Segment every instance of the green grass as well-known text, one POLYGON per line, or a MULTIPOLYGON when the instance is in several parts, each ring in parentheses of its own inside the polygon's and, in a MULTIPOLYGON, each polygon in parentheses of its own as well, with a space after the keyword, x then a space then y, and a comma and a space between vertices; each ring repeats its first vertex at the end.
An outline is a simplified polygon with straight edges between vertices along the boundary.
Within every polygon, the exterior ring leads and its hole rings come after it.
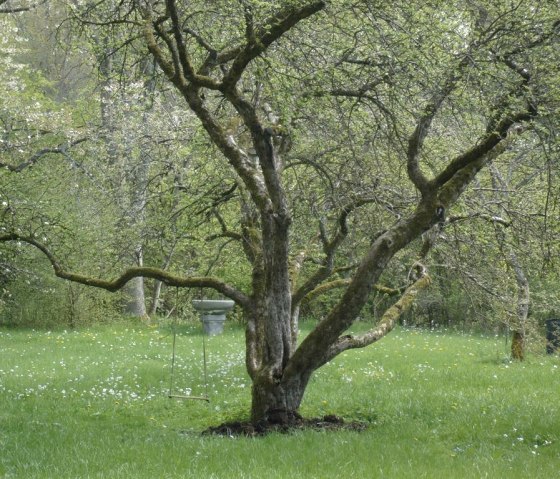
MULTIPOLYGON (((151 328, 126 323, 71 332, 0 329, 0 478, 262 478, 442 477, 451 478, 557 478, 560 465, 560 358, 532 355, 523 364, 506 362, 506 350, 503 339, 419 331, 398 330, 370 349, 348 352, 317 372, 308 389, 301 412, 308 417, 333 413, 348 418, 370 422, 367 432, 299 432, 256 439, 200 436, 202 429, 229 420, 248 417, 250 384, 244 370, 243 331, 231 324, 222 336, 207 339, 210 403, 167 399, 172 338, 168 328, 151 328)), ((183 327, 177 342, 177 389, 195 395, 203 394, 202 339, 197 325, 183 327)))

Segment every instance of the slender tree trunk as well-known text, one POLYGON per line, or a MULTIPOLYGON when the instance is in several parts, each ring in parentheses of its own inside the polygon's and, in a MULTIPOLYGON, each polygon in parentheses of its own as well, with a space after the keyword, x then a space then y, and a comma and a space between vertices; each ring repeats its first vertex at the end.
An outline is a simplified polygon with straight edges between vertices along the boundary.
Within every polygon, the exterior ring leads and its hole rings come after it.
MULTIPOLYGON (((123 192, 123 196, 128 194, 128 204, 126 214, 130 223, 136 230, 143 231, 146 220, 146 211, 149 175, 152 161, 150 155, 147 151, 147 145, 141 148, 136 162, 125 166, 127 173, 126 178, 128 185, 128 191, 123 192)), ((155 66, 153 61, 146 60, 141 67, 144 78, 144 91, 142 99, 144 111, 143 110, 141 127, 144 131, 145 137, 149 138, 151 132, 150 117, 150 95, 154 95, 155 83, 153 74, 155 66)), ((128 301, 126 310, 128 314, 148 320, 148 316, 145 303, 144 279, 138 276, 128 290, 128 301)), ((140 235, 137 245, 133 245, 138 267, 143 265, 144 246, 140 235)), ((135 132, 125 131, 125 139, 129 150, 135 140, 133 139, 135 132)), ((125 161, 135 157, 130 153, 126 155, 125 161)))
POLYGON ((152 317, 157 314, 163 283, 159 280, 155 280, 151 298, 151 302, 150 307, 148 311, 148 316, 152 317))
MULTIPOLYGON (((163 282, 159 280, 155 280, 152 294, 151 303, 148 314, 151 317, 157 313, 163 282)), ((166 256, 166 259, 162 269, 165 270, 164 271, 168 269, 172 259, 176 243, 175 243, 169 252, 166 256)))
POLYGON ((529 283, 519 262, 515 254, 511 251, 509 260, 515 271, 517 287, 517 326, 513 333, 511 353, 514 360, 523 361, 525 356, 525 347, 526 325, 530 300, 530 294, 529 283))
MULTIPOLYGON (((515 274, 517 289, 516 323, 513 329, 511 352, 512 359, 516 360, 523 361, 525 356, 525 345, 526 325, 530 301, 530 290, 529 283, 522 266, 512 246, 508 245, 503 227, 497 226, 496 231, 497 238, 502 248, 506 248, 505 260, 508 265, 512 268, 515 274)), ((490 170, 494 187, 497 191, 501 188, 505 191, 499 195, 503 197, 509 202, 509 184, 504 179, 495 165, 491 165, 490 170)))

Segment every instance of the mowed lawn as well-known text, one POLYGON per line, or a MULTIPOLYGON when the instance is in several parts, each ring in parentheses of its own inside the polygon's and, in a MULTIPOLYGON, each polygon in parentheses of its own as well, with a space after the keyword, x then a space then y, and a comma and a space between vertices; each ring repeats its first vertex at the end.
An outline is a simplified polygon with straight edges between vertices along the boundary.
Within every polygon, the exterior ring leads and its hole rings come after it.
MULTIPOLYGON (((560 357, 531 354, 524 363, 509 363, 504 338, 415 330, 397 330, 373 347, 344 354, 317 372, 309 387, 301 411, 304 416, 336 415, 370 424, 365 432, 300 431, 285 435, 273 434, 263 438, 202 437, 204 428, 230 420, 247 418, 250 402, 250 383, 244 369, 243 330, 229 323, 223 335, 206 339, 209 402, 168 399, 173 336, 169 326, 147 327, 128 322, 73 331, 0 330, 0 478, 382 478, 551 478, 560 476, 560 357)), ((176 394, 199 396, 206 392, 203 370, 202 339, 197 323, 179 327, 174 381, 176 394)))

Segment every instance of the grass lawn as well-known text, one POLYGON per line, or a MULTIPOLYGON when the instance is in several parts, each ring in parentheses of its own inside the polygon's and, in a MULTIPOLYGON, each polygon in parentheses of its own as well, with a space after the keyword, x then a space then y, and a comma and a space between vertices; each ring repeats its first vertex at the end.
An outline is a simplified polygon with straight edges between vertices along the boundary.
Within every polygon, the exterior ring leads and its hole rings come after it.
MULTIPOLYGON (((334 413, 348 419, 370 422, 366 432, 329 432, 309 431, 251 439, 200 436, 202 429, 231 419, 246 419, 249 408, 250 383, 244 370, 243 331, 231 323, 223 335, 207 339, 210 403, 168 399, 172 337, 168 327, 147 327, 124 323, 65 332, 0 329, 0 478, 337 478, 552 478, 560 475, 560 357, 531 356, 523 363, 509 363, 504 339, 423 331, 397 330, 369 349, 347 352, 317 372, 309 387, 300 412, 307 417, 334 413)), ((198 325, 183 326, 177 339, 175 393, 204 395, 202 340, 198 325)))

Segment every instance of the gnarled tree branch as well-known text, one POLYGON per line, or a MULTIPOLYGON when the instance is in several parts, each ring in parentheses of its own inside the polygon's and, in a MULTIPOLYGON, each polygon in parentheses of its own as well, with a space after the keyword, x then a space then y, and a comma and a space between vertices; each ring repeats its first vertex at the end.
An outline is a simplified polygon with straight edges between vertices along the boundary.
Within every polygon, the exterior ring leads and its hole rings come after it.
MULTIPOLYGON (((304 302, 312 301, 316 298, 334 289, 341 288, 345 287, 349 285, 351 280, 348 277, 343 279, 339 279, 324 283, 308 293, 303 299, 304 302)), ((373 290, 379 293, 384 294, 388 296, 393 296, 403 292, 404 288, 391 288, 377 284, 373 285, 373 290)))
POLYGON ((408 141, 407 160, 407 169, 409 178, 418 189, 423 196, 427 195, 432 189, 429 182, 420 169, 419 158, 424 142, 429 132, 432 123, 435 117, 445 100, 456 87, 463 74, 463 72, 470 61, 470 56, 466 54, 456 68, 446 80, 440 90, 433 95, 430 101, 426 106, 416 125, 416 126, 408 141))
POLYGON ((299 7, 289 4, 280 10, 266 21, 262 26, 254 30, 251 29, 247 36, 247 43, 235 58, 227 74, 224 78, 222 84, 224 90, 232 88, 237 83, 248 64, 254 59, 265 51, 269 46, 302 20, 306 19, 324 8, 326 3, 322 0, 307 3, 299 7))
POLYGON ((456 157, 448 164, 446 168, 437 175, 430 183, 431 187, 435 188, 443 186, 449 181, 462 169, 479 160, 490 153, 500 142, 504 140, 510 128, 516 123, 530 120, 536 115, 536 111, 530 109, 506 117, 501 120, 492 131, 487 134, 480 142, 462 154, 456 157))
POLYGON ((340 337, 338 341, 333 344, 326 353, 323 359, 327 362, 345 350, 364 347, 373 343, 384 337, 394 328, 402 314, 410 308, 414 303, 419 293, 430 285, 431 279, 424 269, 422 275, 410 286, 405 291, 401 298, 384 313, 376 327, 361 335, 348 335, 340 337))
POLYGON ((113 280, 104 280, 66 271, 52 252, 42 243, 33 238, 14 233, 0 235, 0 242, 19 241, 33 246, 42 252, 50 262, 57 277, 73 282, 114 292, 120 290, 133 278, 140 277, 156 279, 170 286, 189 288, 204 287, 213 289, 230 298, 243 307, 247 307, 250 299, 243 293, 232 286, 216 278, 210 277, 184 277, 175 275, 159 268, 143 267, 135 267, 126 269, 120 276, 113 280))

